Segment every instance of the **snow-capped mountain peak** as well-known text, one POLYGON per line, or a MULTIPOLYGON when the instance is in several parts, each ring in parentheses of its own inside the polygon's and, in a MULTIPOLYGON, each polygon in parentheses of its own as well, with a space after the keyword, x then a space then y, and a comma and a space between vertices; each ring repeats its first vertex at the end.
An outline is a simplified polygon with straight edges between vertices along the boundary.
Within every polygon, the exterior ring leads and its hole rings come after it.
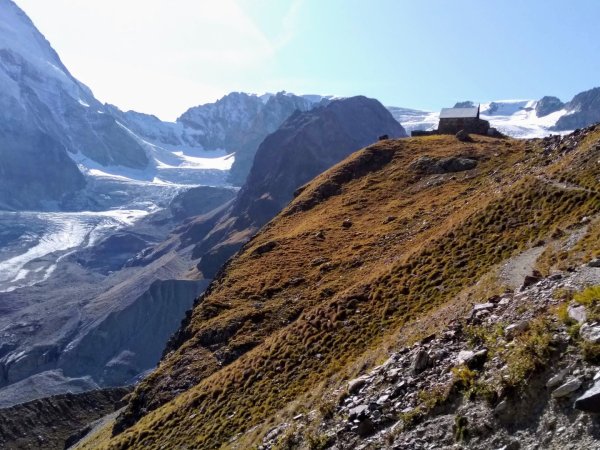
MULTIPOLYGON (((489 121, 492 127, 507 135, 518 138, 530 138, 541 137, 558 132, 555 128, 560 118, 570 113, 564 105, 560 104, 559 109, 551 109, 552 113, 540 114, 540 100, 527 100, 517 99, 515 100, 501 100, 484 102, 480 103, 480 110, 481 118, 489 121)), ((438 127, 439 112, 422 111, 404 108, 388 107, 397 120, 409 131, 420 130, 432 130, 438 127)), ((456 106, 461 106, 468 103, 478 104, 474 102, 458 102, 456 106)), ((547 107, 541 108, 543 112, 547 111, 547 107)), ((560 130, 565 133, 570 130, 560 130)))

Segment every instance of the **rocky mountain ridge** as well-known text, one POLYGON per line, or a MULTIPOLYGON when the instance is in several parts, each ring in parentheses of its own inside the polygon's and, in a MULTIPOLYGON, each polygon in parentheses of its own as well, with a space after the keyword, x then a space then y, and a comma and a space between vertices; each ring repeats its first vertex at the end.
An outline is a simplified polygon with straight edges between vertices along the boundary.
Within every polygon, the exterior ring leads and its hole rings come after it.
POLYGON ((393 138, 406 136, 403 129, 378 101, 364 97, 353 97, 348 99, 334 100, 326 105, 304 112, 297 112, 287 119, 277 131, 266 138, 259 147, 247 180, 230 207, 216 216, 212 216, 193 225, 183 234, 182 239, 194 243, 194 255, 200 259, 198 268, 206 278, 212 278, 229 257, 235 253, 257 230, 279 212, 292 198, 298 188, 357 149, 375 141, 379 135, 388 135, 393 138))
MULTIPOLYGON (((459 319, 476 305, 481 321, 509 291, 499 271, 506 264, 520 276, 522 260, 544 276, 578 267, 597 255, 599 199, 597 189, 597 162, 600 150, 600 130, 591 128, 569 136, 527 141, 478 137, 466 144, 445 136, 383 141, 355 154, 308 184, 284 211, 244 246, 200 299, 158 369, 137 387, 115 429, 120 434, 98 446, 102 448, 159 448, 163 445, 221 446, 247 448, 261 443, 276 426, 316 414, 319 424, 336 415, 336 403, 322 401, 379 361, 383 362, 402 348, 431 334, 442 335, 453 319, 459 319), (470 159, 475 165, 448 164, 453 159, 470 159), (427 164, 446 169, 427 171, 427 164)), ((513 382, 500 378, 481 391, 492 398, 518 400, 518 392, 510 389, 544 368, 521 357, 525 354, 509 340, 506 354, 499 348, 497 356, 528 363, 515 369, 513 382)), ((516 315, 505 318, 519 322, 528 313, 534 322, 544 317, 534 298, 519 297, 514 292, 507 302, 516 308, 516 315)), ((288 448, 325 448, 335 444, 308 426, 288 448)), ((438 405, 439 396, 410 390, 406 408, 418 406, 412 400, 438 405)), ((339 438, 340 445, 357 432, 353 421, 339 438)), ((408 424, 417 416, 406 411, 393 420, 408 424)), ((475 343, 474 354, 484 348, 475 343)), ((465 428, 462 418, 457 427, 465 428)))

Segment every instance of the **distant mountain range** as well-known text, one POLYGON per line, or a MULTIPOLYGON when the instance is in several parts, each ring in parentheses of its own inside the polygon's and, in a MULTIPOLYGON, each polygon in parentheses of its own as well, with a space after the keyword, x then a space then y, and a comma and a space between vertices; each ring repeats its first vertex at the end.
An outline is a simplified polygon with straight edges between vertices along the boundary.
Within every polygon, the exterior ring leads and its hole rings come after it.
MULTIPOLYGON (((90 207, 84 203, 64 200, 85 187, 87 178, 99 176, 119 176, 148 181, 201 184, 208 179, 202 175, 211 171, 228 171, 222 176, 234 185, 243 186, 257 149, 266 136, 273 132, 296 110, 306 111, 330 101, 331 96, 303 95, 284 93, 257 95, 234 92, 213 103, 192 107, 174 122, 164 122, 153 116, 132 111, 124 112, 114 106, 100 103, 85 85, 73 77, 47 41, 21 9, 12 0, 0 0, 0 194, 0 209, 61 209, 66 206, 90 207), (213 160, 207 165, 206 158, 213 160)), ((582 127, 600 120, 600 87, 579 94, 566 104, 554 97, 531 100, 496 101, 482 104, 482 115, 501 131, 515 137, 537 137, 582 127)), ((438 117, 437 113, 397 107, 387 107, 407 131, 435 128, 438 117)))
MULTIPOLYGON (((562 133, 585 127, 600 121, 600 88, 594 88, 577 94, 570 102, 564 103, 556 97, 546 96, 539 100, 506 100, 481 103, 481 115, 483 119, 490 121, 491 125, 506 135, 518 138, 528 138, 543 137, 553 133, 562 133)), ((403 124, 407 131, 436 129, 439 118, 439 112, 430 112, 398 107, 388 107, 396 120, 403 124)), ((463 101, 454 106, 476 105, 471 101, 463 101)))

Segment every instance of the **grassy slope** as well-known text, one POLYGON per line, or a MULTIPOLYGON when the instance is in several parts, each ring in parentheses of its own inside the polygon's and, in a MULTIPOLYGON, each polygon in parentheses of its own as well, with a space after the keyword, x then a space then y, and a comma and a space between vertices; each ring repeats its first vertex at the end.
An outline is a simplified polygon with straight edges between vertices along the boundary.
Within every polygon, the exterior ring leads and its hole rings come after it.
POLYGON ((174 386, 186 392, 143 418, 140 422, 105 445, 112 448, 219 448, 235 435, 261 423, 327 377, 333 375, 369 349, 375 349, 385 337, 443 305, 481 278, 493 266, 555 232, 558 227, 569 227, 600 210, 600 199, 588 179, 597 175, 598 150, 589 150, 589 140, 555 164, 542 154, 537 143, 476 137, 476 143, 459 143, 452 137, 428 137, 398 141, 385 141, 356 154, 313 181, 289 207, 258 234, 233 261, 195 312, 187 331, 192 338, 163 362, 154 374, 140 386, 134 396, 166 400, 174 386), (421 175, 412 170, 409 163, 421 156, 471 155, 480 159, 476 170, 445 175, 421 175), (554 177, 584 182, 590 190, 562 189, 546 179, 554 177), (391 155, 391 162, 369 172, 373 159, 384 153, 391 155), (260 245, 276 241, 275 249, 259 256, 254 252, 260 245), (326 186, 343 183, 340 194, 328 197, 326 186), (586 166, 592 173, 577 175, 577 169, 586 166), (354 223, 349 229, 341 226, 347 217, 354 223), (322 230, 324 239, 315 236, 322 230))

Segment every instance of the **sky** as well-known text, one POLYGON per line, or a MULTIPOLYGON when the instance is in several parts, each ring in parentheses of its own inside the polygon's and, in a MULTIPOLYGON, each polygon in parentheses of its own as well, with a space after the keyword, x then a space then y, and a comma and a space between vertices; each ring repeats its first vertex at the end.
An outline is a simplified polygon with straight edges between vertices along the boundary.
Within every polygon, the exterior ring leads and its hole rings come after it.
POLYGON ((15 0, 51 43, 73 75, 91 88, 99 100, 173 121, 191 106, 214 101, 233 90, 255 93, 286 91, 295 93, 346 96, 362 94, 379 99, 384 104, 433 111, 461 100, 537 99, 552 94, 567 102, 577 93, 600 85, 600 39, 597 34, 597 21, 600 16, 600 0, 202 0, 15 0))

